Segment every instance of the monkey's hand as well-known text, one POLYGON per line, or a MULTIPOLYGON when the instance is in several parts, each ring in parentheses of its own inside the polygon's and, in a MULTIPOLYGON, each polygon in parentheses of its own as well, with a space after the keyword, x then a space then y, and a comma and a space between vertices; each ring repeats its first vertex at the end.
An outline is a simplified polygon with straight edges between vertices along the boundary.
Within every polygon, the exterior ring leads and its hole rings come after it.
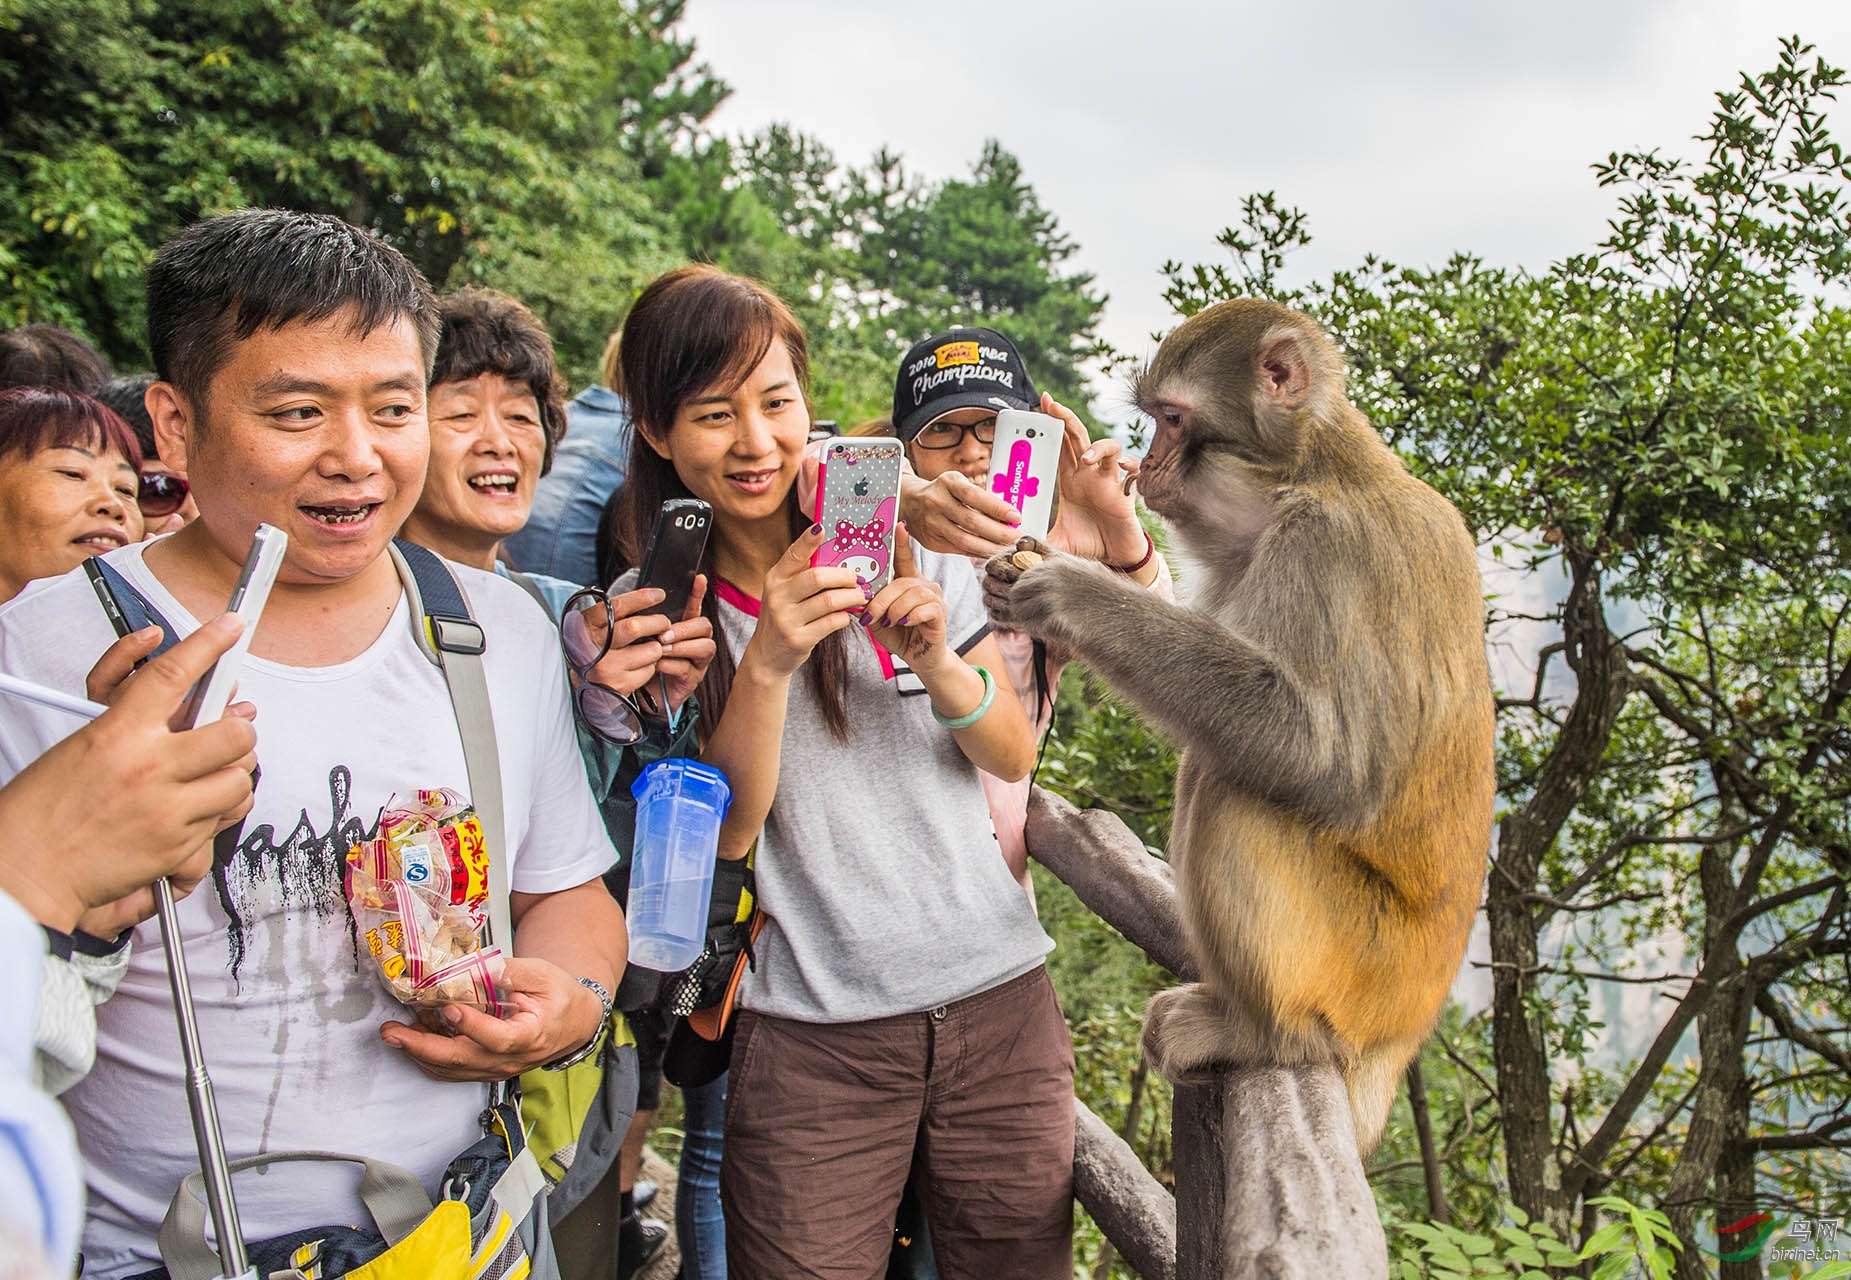
POLYGON ((1081 618, 1099 590, 1116 591, 1123 587, 1108 570, 1074 556, 1057 552, 1041 540, 1022 536, 1014 548, 996 554, 985 565, 983 584, 984 601, 994 628, 1023 632, 1075 652, 1081 618))

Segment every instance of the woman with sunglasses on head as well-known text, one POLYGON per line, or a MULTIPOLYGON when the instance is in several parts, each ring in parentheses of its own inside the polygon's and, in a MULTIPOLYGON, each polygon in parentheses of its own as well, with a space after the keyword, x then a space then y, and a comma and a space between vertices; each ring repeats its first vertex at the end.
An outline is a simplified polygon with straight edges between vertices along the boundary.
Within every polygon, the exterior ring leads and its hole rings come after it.
POLYGON ((60 576, 88 559, 142 538, 144 520, 136 503, 142 454, 135 437, 117 415, 90 396, 76 392, 35 387, 18 387, 0 391, 0 603, 13 599, 30 581, 60 576))
POLYGON ((731 1057, 721 1186, 732 1280, 793 1275, 880 1276, 887 1266, 895 1207, 915 1167, 945 1279, 1071 1275, 1072 1056, 1065 1025, 1042 962, 1052 945, 999 857, 977 769, 1020 778, 1033 764, 1034 732, 1002 669, 970 563, 895 541, 895 579, 869 599, 849 569, 810 566, 823 535, 796 497, 809 426, 807 339, 786 305, 755 283, 699 265, 669 273, 645 289, 626 319, 619 346, 623 388, 636 428, 629 479, 612 528, 622 554, 633 561, 661 500, 692 495, 714 508, 706 556, 721 647, 702 687, 704 759, 727 774, 735 796, 721 836, 721 856, 740 858, 752 847, 764 924, 741 989, 731 1057))
MULTIPOLYGON (((981 562, 1016 543, 1010 506, 988 486, 999 409, 1036 411, 1059 419, 1063 436, 1057 469, 1055 519, 1046 541, 1057 550, 1104 564, 1166 600, 1174 594, 1168 566, 1141 522, 1124 480, 1138 465, 1122 458, 1123 444, 1109 437, 1093 441, 1077 414, 1035 388, 1020 353, 1005 335, 991 329, 960 326, 915 343, 897 368, 891 433, 904 441, 913 476, 906 478, 900 513, 918 526, 921 539, 938 550, 961 551, 981 562)), ((1051 729, 1060 677, 1069 656, 1057 646, 1038 645, 1022 632, 997 631, 999 648, 1039 740, 1051 729)), ((984 783, 1003 856, 1032 903, 1033 899, 1025 832, 1031 784, 984 775, 984 783)))
POLYGON ((119 415, 134 433, 142 451, 137 503, 144 520, 144 539, 178 531, 199 515, 187 479, 159 459, 152 420, 144 402, 147 389, 157 379, 150 372, 113 378, 96 390, 95 397, 119 415))

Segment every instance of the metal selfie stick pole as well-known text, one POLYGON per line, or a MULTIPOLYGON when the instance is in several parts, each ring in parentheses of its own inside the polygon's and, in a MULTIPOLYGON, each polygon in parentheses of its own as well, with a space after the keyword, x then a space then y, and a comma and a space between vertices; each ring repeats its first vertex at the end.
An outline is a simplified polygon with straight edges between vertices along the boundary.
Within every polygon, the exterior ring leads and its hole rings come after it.
POLYGON ((167 879, 154 882, 157 910, 187 1076, 187 1094, 209 1212, 213 1223, 224 1280, 255 1280, 256 1273, 249 1263, 234 1198, 213 1087, 203 1058, 172 887, 167 879))

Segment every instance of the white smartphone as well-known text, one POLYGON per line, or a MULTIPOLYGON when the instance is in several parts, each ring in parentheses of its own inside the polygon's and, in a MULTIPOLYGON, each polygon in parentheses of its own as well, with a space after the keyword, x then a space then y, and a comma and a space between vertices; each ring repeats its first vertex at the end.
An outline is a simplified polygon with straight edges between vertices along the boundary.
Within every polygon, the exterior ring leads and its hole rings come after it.
POLYGON ((1023 514, 1019 532, 1045 540, 1052 523, 1060 454, 1064 437, 1064 423, 1050 414, 1005 408, 997 413, 995 437, 992 447, 989 487, 1023 514))
POLYGON ((870 600, 890 579, 899 501, 903 447, 896 438, 841 437, 830 441, 825 447, 818 478, 818 521, 823 527, 825 540, 812 557, 813 565, 838 565, 851 569, 870 600))
POLYGON ((248 649, 269 594, 280 570, 288 543, 285 532, 267 524, 260 524, 253 538, 251 548, 226 609, 240 616, 244 629, 232 648, 222 655, 195 687, 188 704, 185 722, 189 728, 221 718, 230 700, 244 655, 248 649))

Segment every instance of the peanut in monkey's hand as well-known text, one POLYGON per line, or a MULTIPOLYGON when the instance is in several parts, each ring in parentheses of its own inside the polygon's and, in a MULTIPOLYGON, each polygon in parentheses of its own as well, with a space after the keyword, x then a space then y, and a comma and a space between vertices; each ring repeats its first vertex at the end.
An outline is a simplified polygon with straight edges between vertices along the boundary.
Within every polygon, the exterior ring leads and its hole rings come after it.
POLYGON ((1044 575, 1061 560, 1067 559, 1038 539, 1024 536, 1018 540, 1015 547, 998 553, 986 563, 982 583, 984 599, 993 626, 1006 630, 1026 631, 1039 635, 1035 628, 1040 619, 1040 610, 1032 606, 1019 585, 1029 574, 1044 575))

